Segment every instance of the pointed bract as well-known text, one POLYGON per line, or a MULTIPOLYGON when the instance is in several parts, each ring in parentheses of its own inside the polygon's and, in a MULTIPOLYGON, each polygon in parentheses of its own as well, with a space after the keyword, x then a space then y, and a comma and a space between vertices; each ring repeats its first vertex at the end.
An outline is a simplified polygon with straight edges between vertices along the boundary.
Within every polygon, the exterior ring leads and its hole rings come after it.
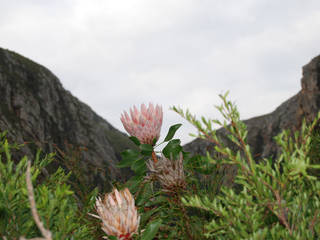
POLYGON ((155 162, 152 160, 147 161, 147 166, 150 172, 151 172, 151 176, 155 176, 156 179, 158 179, 162 187, 163 191, 168 192, 174 192, 182 190, 186 187, 186 183, 185 178, 183 164, 183 156, 180 152, 179 158, 177 160, 171 159, 169 159, 163 156, 158 160, 160 161, 155 162))
POLYGON ((115 188, 110 194, 105 194, 104 199, 98 197, 96 201, 96 209, 100 219, 102 220, 102 230, 108 235, 117 237, 120 240, 130 240, 133 234, 137 233, 140 221, 140 217, 135 206, 135 202, 129 190, 126 187, 123 191, 119 191, 115 188))

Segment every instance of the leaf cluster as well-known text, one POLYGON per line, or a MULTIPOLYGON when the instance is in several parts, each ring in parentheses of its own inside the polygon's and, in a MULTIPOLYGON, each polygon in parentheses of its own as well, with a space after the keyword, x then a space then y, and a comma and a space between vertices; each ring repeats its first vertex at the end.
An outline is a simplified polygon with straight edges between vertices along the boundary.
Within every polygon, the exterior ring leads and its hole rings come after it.
POLYGON ((208 171, 209 166, 205 167, 200 165, 197 157, 190 158, 188 153, 183 151, 180 140, 174 138, 175 132, 181 127, 181 123, 171 126, 163 142, 155 146, 140 143, 138 139, 134 137, 129 137, 139 148, 139 150, 128 149, 122 153, 122 160, 117 167, 130 167, 135 175, 123 186, 128 188, 134 195, 139 212, 141 216, 140 231, 136 239, 201 239, 201 232, 203 232, 203 225, 193 212, 200 212, 197 210, 187 210, 181 201, 181 196, 186 192, 193 193, 196 188, 200 189, 198 182, 191 173, 187 174, 186 179, 188 186, 192 185, 192 188, 185 189, 181 192, 168 193, 162 189, 160 184, 150 174, 145 163, 150 159, 155 160, 161 158, 156 154, 161 152, 156 150, 161 144, 166 144, 161 153, 163 157, 169 158, 175 160, 182 152, 184 160, 184 165, 185 169, 189 169, 195 172, 208 171))
POLYGON ((214 143, 216 152, 222 155, 222 164, 237 166, 238 171, 235 175, 234 182, 242 186, 241 192, 237 193, 233 188, 222 186, 221 191, 214 197, 207 195, 195 194, 183 197, 182 201, 186 206, 201 209, 213 214, 210 221, 205 225, 206 231, 204 237, 215 239, 318 239, 320 235, 320 184, 316 177, 309 174, 308 169, 320 169, 320 165, 313 164, 310 160, 310 151, 312 140, 312 132, 319 120, 320 114, 309 127, 303 122, 300 132, 296 132, 292 135, 289 131, 284 131, 274 138, 280 150, 279 159, 264 159, 254 160, 249 146, 246 141, 247 135, 246 126, 240 120, 240 116, 234 104, 227 100, 228 93, 220 96, 222 100, 222 105, 217 107, 225 119, 223 123, 217 120, 209 120, 202 118, 202 123, 188 112, 184 113, 182 109, 174 108, 174 110, 189 121, 198 129, 200 137, 214 143), (234 150, 223 144, 212 127, 213 123, 223 127, 228 134, 229 140, 238 147, 234 150))
MULTIPOLYGON (((79 203, 73 192, 67 182, 68 178, 70 174, 66 174, 62 168, 58 168, 56 172, 46 177, 38 178, 45 167, 54 160, 54 154, 48 154, 42 158, 39 150, 33 160, 33 165, 31 169, 31 177, 33 184, 37 210, 46 229, 50 229, 53 235, 53 239, 94 239, 93 229, 91 225, 86 222, 85 217, 86 213, 80 213, 79 208, 79 203)), ((1 133, 0 136, 0 237, 8 239, 19 239, 19 237, 33 238, 42 236, 32 217, 26 184, 27 157, 23 157, 17 164, 14 163, 11 152, 14 149, 19 151, 20 146, 10 143, 6 140, 5 133, 1 133)), ((87 211, 92 210, 93 203, 95 198, 96 192, 92 192, 88 204, 87 211)))

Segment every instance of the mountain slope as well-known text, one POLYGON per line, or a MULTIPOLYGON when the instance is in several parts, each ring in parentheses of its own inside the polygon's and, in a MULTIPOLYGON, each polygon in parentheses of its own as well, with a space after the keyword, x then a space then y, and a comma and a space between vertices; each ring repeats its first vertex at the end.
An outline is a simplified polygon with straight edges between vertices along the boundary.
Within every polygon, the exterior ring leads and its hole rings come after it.
POLYGON ((121 178, 121 176, 126 176, 126 172, 118 169, 114 166, 120 159, 120 152, 129 147, 133 147, 131 141, 122 133, 117 130, 106 121, 95 113, 90 107, 80 101, 69 92, 65 90, 59 80, 46 68, 16 53, 0 48, 0 131, 8 130, 9 139, 22 143, 27 142, 24 148, 24 153, 32 156, 36 148, 40 147, 46 152, 55 152, 59 149, 65 152, 70 152, 71 144, 73 149, 77 149, 82 148, 87 150, 81 152, 80 162, 77 163, 84 173, 83 178, 90 186, 98 185, 102 188, 109 188, 112 180, 121 178))
MULTIPOLYGON (((282 130, 287 129, 294 131, 299 130, 304 118, 310 123, 316 116, 320 109, 320 56, 318 56, 313 59, 308 64, 303 67, 303 76, 301 80, 301 85, 302 89, 295 95, 283 103, 271 113, 261 116, 252 118, 244 121, 247 127, 248 132, 247 141, 251 148, 253 155, 256 160, 269 157, 275 159, 279 153, 279 149, 274 141, 273 137, 279 134, 282 130)), ((206 155, 206 150, 215 155, 214 144, 202 139, 197 139, 184 146, 184 150, 196 154, 206 155)), ((226 139, 226 133, 224 129, 218 129, 217 133, 226 143, 231 148, 235 147, 226 139)), ((229 168, 229 175, 234 175, 236 172, 236 168, 229 168)))

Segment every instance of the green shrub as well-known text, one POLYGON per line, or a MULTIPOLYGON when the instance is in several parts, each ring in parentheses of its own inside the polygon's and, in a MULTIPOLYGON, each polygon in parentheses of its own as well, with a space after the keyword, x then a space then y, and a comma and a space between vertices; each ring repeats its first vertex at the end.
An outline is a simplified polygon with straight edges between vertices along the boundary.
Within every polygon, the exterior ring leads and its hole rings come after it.
MULTIPOLYGON (((227 100, 227 95, 220 96, 223 103, 217 107, 225 121, 206 119, 202 117, 200 121, 188 111, 173 107, 176 112, 195 126, 199 133, 198 137, 209 141, 215 145, 216 155, 196 156, 192 157, 187 153, 183 151, 179 139, 173 139, 174 133, 181 126, 177 125, 172 126, 163 142, 154 147, 146 144, 140 144, 136 138, 130 138, 139 146, 140 151, 127 150, 123 154, 123 160, 118 166, 123 167, 130 167, 136 174, 126 185, 134 195, 142 218, 140 230, 147 228, 152 223, 157 224, 158 228, 154 232, 155 239, 287 239, 320 239, 320 183, 314 175, 310 174, 310 170, 315 170, 320 168, 312 161, 320 156, 317 152, 319 139, 313 136, 315 126, 319 123, 319 115, 309 127, 303 122, 300 132, 292 134, 288 131, 284 131, 274 138, 281 151, 277 159, 262 159, 254 160, 249 146, 246 142, 247 138, 247 131, 234 104, 227 100), (178 191, 168 193, 155 178, 146 177, 151 173, 146 164, 147 159, 152 158, 152 152, 162 143, 167 144, 161 153, 167 157, 176 156, 182 151, 184 159, 184 169, 186 177, 187 187, 178 191), (226 140, 217 135, 214 125, 225 128, 230 144, 226 144, 226 140), (224 176, 230 173, 229 168, 237 169, 234 176, 224 176), (226 177, 236 184, 221 184, 226 177)), ((144 239, 141 234, 135 239, 144 239)))
MULTIPOLYGON (((215 239, 320 239, 320 183, 315 176, 309 175, 309 170, 320 168, 320 166, 312 164, 310 157, 319 158, 320 154, 314 154, 316 148, 320 149, 316 138, 312 138, 312 133, 319 120, 319 115, 308 128, 304 121, 300 131, 292 134, 288 131, 284 131, 274 138, 281 150, 278 159, 260 159, 255 162, 251 153, 250 147, 246 142, 247 131, 245 126, 240 120, 239 114, 235 106, 225 96, 221 96, 223 103, 218 109, 225 118, 224 123, 214 120, 202 120, 206 128, 202 127, 201 123, 193 118, 188 113, 185 117, 197 127, 200 133, 200 137, 216 143, 215 150, 223 155, 223 163, 237 166, 238 172, 234 181, 242 186, 242 191, 238 194, 231 188, 223 186, 221 192, 213 199, 207 196, 191 195, 183 197, 182 201, 186 206, 198 208, 209 212, 214 215, 205 226, 206 230, 204 236, 215 239), (239 148, 235 151, 223 145, 211 127, 210 123, 215 123, 225 128, 229 138, 239 148)), ((180 114, 184 113, 180 110, 180 114)))
MULTIPOLYGON (((33 160, 31 171, 31 176, 34 188, 37 209, 45 228, 50 230, 53 235, 53 239, 61 240, 62 239, 94 239, 93 228, 86 219, 86 212, 82 213, 79 210, 79 203, 70 187, 66 182, 70 174, 65 174, 61 167, 54 173, 46 177, 42 177, 40 182, 41 171, 54 159, 54 154, 49 154, 42 158, 39 151, 33 160)), ((31 213, 26 184, 26 179, 27 157, 22 158, 17 164, 14 163, 11 153, 13 149, 19 150, 19 146, 13 144, 9 144, 5 137, 5 133, 0 134, 0 233, 0 237, 8 239, 18 239, 21 235, 27 238, 42 237, 36 225, 31 213)), ((95 198, 95 192, 93 192, 88 203, 88 207, 84 207, 80 210, 87 211, 92 210, 93 202, 95 198)))
MULTIPOLYGON (((193 155, 183 151, 180 140, 173 137, 181 124, 172 125, 163 142, 157 145, 141 144, 135 136, 130 138, 136 145, 136 149, 128 149, 122 153, 122 160, 117 167, 129 167, 135 174, 127 183, 114 183, 114 187, 121 188, 127 187, 133 195, 141 218, 138 233, 125 239, 147 240, 156 239, 271 239, 320 239, 320 192, 319 171, 320 145, 319 114, 309 127, 304 121, 299 132, 291 133, 286 130, 274 138, 279 148, 278 159, 254 159, 247 141, 247 131, 235 106, 227 98, 226 94, 220 96, 223 104, 217 107, 225 121, 207 119, 202 117, 200 121, 188 111, 173 107, 172 109, 196 127, 199 137, 213 143, 216 154, 212 155, 208 152, 205 156, 193 155), (224 127, 227 136, 217 135, 215 128, 224 127), (166 144, 162 151, 157 150, 161 144, 166 144), (159 160, 164 164, 158 169, 159 160)), ((35 192, 36 206, 45 228, 51 231, 54 239, 97 239, 103 237, 99 222, 87 213, 96 213, 93 208, 97 190, 91 192, 82 189, 84 184, 80 182, 76 197, 68 179, 72 173, 75 179, 81 180, 81 172, 66 173, 60 168, 49 176, 41 175, 42 170, 55 158, 52 153, 42 158, 39 151, 33 160, 31 172, 35 192)), ((2 132, 0 139, 0 237, 8 239, 17 239, 21 236, 29 238, 42 237, 31 214, 26 181, 27 157, 23 158, 15 164, 11 156, 13 149, 19 150, 19 145, 9 144, 2 132)))

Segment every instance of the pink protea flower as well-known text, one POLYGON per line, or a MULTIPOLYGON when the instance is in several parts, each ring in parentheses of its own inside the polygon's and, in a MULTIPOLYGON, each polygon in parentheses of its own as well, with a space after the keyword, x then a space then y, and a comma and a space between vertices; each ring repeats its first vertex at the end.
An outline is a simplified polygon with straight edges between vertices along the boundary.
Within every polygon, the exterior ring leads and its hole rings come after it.
POLYGON ((138 138, 140 142, 144 144, 148 144, 152 145, 154 139, 158 140, 160 136, 160 132, 163 118, 163 114, 162 107, 158 105, 154 106, 154 105, 150 103, 148 108, 142 103, 140 112, 134 105, 133 109, 130 109, 130 115, 125 111, 121 116, 121 120, 125 129, 129 134, 138 138))
POLYGON ((96 209, 99 216, 91 214, 89 214, 102 220, 102 230, 108 235, 117 237, 120 240, 131 240, 133 234, 137 233, 139 225, 140 220, 140 216, 138 216, 137 209, 135 206, 135 202, 129 190, 126 187, 123 191, 119 191, 115 188, 110 194, 105 194, 104 199, 98 197, 96 201, 96 209))

